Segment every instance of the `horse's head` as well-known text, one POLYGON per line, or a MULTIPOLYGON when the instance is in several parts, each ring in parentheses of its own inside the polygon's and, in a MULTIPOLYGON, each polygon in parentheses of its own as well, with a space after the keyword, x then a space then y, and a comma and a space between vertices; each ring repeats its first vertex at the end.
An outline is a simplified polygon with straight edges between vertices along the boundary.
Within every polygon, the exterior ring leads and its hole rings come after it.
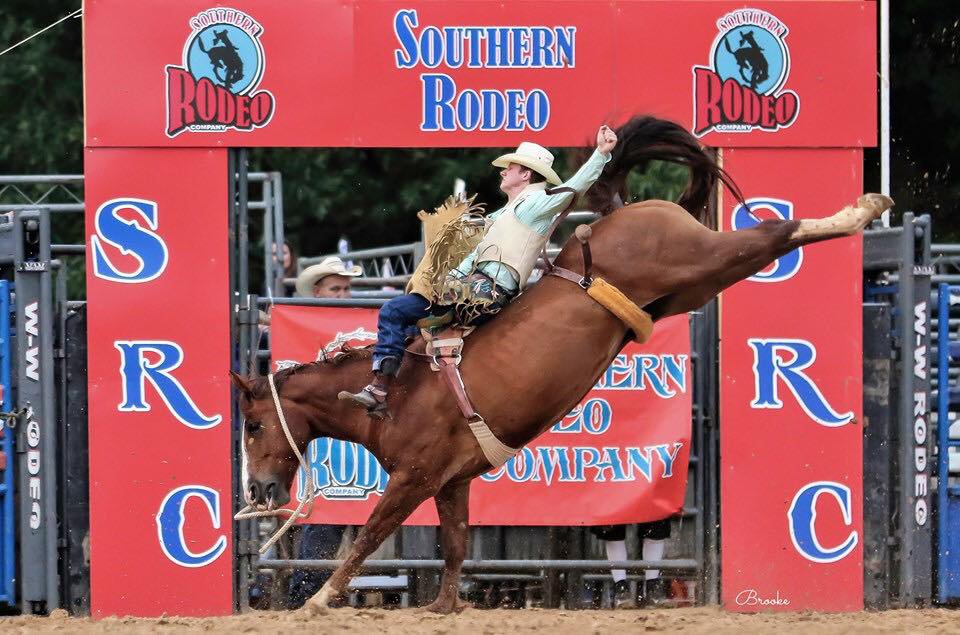
POLYGON ((228 31, 225 29, 218 31, 214 31, 215 36, 214 41, 215 44, 218 43, 226 47, 237 49, 232 43, 229 38, 228 31))
MULTIPOLYGON (((242 442, 243 475, 244 495, 248 503, 266 506, 271 509, 283 506, 290 501, 289 491, 299 463, 284 431, 266 378, 246 378, 232 372, 230 377, 241 393, 241 413, 243 417, 242 442)), ((299 451, 303 454, 312 437, 310 424, 303 406, 289 397, 279 393, 282 386, 278 386, 278 394, 288 430, 299 451)))
POLYGON ((739 46, 744 47, 742 46, 746 45, 750 48, 759 48, 754 36, 753 31, 742 31, 739 46))

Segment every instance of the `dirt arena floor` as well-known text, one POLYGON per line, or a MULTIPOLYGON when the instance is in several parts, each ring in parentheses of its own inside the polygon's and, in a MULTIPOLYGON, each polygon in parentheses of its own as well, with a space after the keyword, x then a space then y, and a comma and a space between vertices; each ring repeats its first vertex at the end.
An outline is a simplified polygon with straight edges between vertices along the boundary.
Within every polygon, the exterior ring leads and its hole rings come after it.
POLYGON ((715 608, 683 608, 670 610, 580 611, 529 609, 521 610, 468 610, 459 615, 439 616, 408 610, 371 610, 336 609, 323 616, 310 618, 298 613, 261 612, 222 618, 186 618, 170 617, 155 619, 111 618, 98 621, 56 615, 48 618, 28 617, 0 618, 0 633, 197 633, 364 633, 381 632, 394 634, 421 633, 492 635, 502 633, 570 634, 643 632, 732 633, 743 635, 758 633, 785 633, 842 634, 888 632, 903 633, 960 633, 960 611, 943 609, 911 610, 848 614, 776 613, 745 615, 727 613, 715 608))

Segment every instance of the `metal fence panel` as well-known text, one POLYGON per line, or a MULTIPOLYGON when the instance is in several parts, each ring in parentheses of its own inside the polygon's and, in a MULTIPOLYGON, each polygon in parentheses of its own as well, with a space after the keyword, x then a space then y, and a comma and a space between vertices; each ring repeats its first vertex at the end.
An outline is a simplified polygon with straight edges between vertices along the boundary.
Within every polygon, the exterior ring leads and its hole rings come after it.
POLYGON ((938 456, 938 482, 937 511, 938 529, 937 552, 937 600, 942 603, 960 601, 960 485, 960 468, 951 469, 951 458, 959 456, 953 451, 960 451, 960 435, 951 433, 951 425, 955 420, 955 414, 960 402, 960 391, 947 380, 949 364, 960 359, 960 345, 951 334, 949 320, 951 307, 960 304, 960 287, 941 284, 939 288, 938 309, 938 333, 939 337, 938 364, 939 369, 937 434, 938 456))
POLYGON ((864 528, 864 603, 868 609, 884 609, 890 606, 892 562, 889 538, 894 533, 893 512, 893 485, 889 466, 894 464, 894 449, 893 444, 890 384, 893 371, 890 353, 893 348, 891 332, 891 306, 884 303, 864 303, 864 355, 863 454, 865 461, 863 490, 864 528))
POLYGON ((64 543, 61 565, 61 573, 63 584, 63 603, 72 615, 90 615, 89 506, 89 458, 87 438, 87 353, 86 307, 82 306, 70 312, 65 321, 63 340, 65 365, 58 381, 64 388, 62 410, 63 414, 62 427, 61 520, 64 543))
POLYGON ((19 422, 17 440, 19 482, 20 576, 24 612, 45 612, 59 606, 57 501, 56 484, 57 432, 55 427, 53 345, 53 321, 49 223, 48 212, 19 214, 14 218, 15 278, 16 289, 18 360, 18 408, 26 412, 19 422))

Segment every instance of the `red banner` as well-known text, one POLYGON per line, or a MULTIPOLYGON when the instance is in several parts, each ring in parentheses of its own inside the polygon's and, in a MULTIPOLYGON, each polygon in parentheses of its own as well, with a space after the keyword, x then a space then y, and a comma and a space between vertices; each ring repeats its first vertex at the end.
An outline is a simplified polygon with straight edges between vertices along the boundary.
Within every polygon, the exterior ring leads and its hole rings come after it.
POLYGON ((680 121, 711 146, 861 147, 876 144, 876 3, 852 1, 728 2, 676 1, 553 2, 537 0, 504 3, 485 0, 446 2, 357 0, 341 2, 238 0, 226 8, 204 0, 97 0, 84 3, 86 144, 92 146, 351 146, 361 147, 514 146, 525 139, 556 146, 583 145, 601 121, 616 123, 633 114, 647 112, 680 121))
MULTIPOLYGON (((863 607, 862 538, 862 347, 861 236, 807 245, 779 259, 764 271, 724 292, 721 304, 721 508, 722 600, 726 609, 741 611, 776 610, 857 610, 863 607)), ((745 229, 767 218, 793 219, 825 217, 854 202, 861 193, 862 152, 858 150, 723 150, 724 166, 751 197, 752 214, 724 199, 723 229, 745 229)))
POLYGON ((226 150, 88 149, 85 155, 87 256, 91 599, 93 616, 126 615, 146 616, 227 614, 233 611, 233 579, 230 398, 227 370, 230 364, 226 150))
MULTIPOLYGON (((689 457, 691 414, 690 343, 687 316, 678 316, 659 323, 650 341, 643 346, 628 344, 592 390, 572 412, 523 449, 512 461, 472 482, 470 520, 474 525, 588 525, 644 522, 668 517, 682 509, 689 457)), ((309 448, 307 459, 319 492, 313 516, 314 522, 363 525, 389 478, 373 456, 361 446, 337 440, 317 439, 309 448)), ((370 343, 376 339, 376 310, 367 309, 333 309, 277 306, 272 309, 272 355, 275 366, 314 361, 322 348, 332 349, 343 342, 370 343)), ((437 518, 433 501, 427 501, 412 515, 407 524, 436 524, 437 518)), ((301 488, 305 478, 302 471, 297 482, 301 488)))

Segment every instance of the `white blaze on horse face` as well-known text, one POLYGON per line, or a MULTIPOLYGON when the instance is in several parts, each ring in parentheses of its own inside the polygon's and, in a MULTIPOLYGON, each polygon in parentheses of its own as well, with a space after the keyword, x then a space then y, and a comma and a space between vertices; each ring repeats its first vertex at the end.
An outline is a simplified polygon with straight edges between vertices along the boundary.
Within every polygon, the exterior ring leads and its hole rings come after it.
POLYGON ((247 453, 247 445, 253 440, 247 436, 246 425, 242 425, 241 461, 242 487, 244 500, 249 504, 253 503, 250 497, 249 488, 249 461, 247 453))

